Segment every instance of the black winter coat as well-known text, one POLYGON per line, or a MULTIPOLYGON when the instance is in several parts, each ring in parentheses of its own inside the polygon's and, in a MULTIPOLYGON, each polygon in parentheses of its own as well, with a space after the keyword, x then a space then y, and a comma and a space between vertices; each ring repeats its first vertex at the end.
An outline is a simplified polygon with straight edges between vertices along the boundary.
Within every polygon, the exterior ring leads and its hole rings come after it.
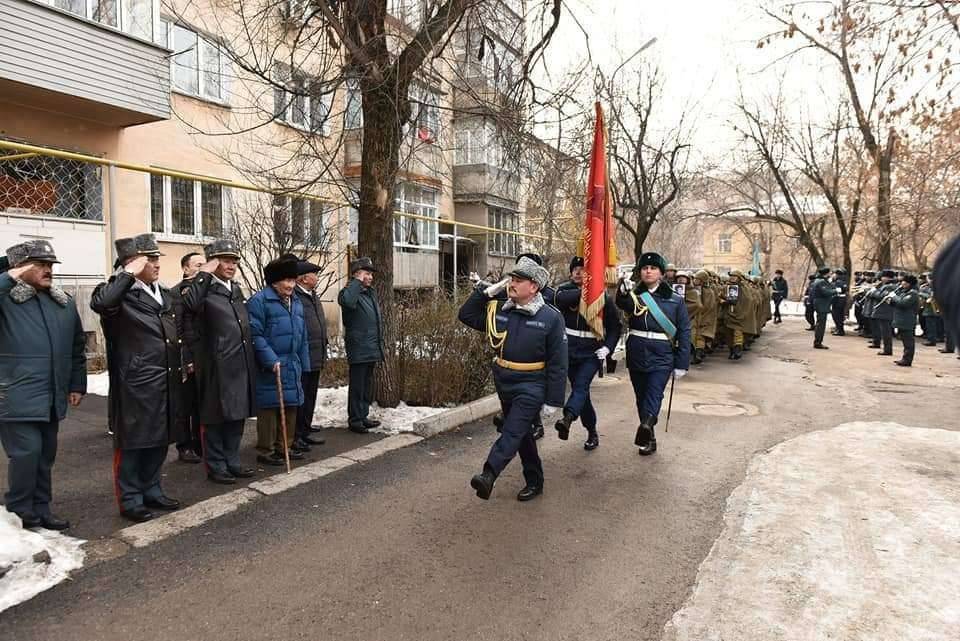
POLYGON ((15 281, 4 272, 0 277, 0 422, 47 422, 51 420, 51 409, 59 421, 66 416, 69 392, 86 393, 85 336, 74 300, 58 288, 39 292, 25 283, 15 281))
POLYGON ((203 424, 212 425, 253 417, 257 412, 255 384, 256 365, 245 298, 238 285, 232 283, 231 292, 215 281, 209 273, 200 273, 183 295, 185 334, 191 337, 199 399, 198 415, 203 424))
POLYGON ((314 293, 306 292, 298 286, 295 291, 302 304, 310 357, 310 362, 304 364, 304 371, 315 372, 323 369, 327 360, 328 338, 325 317, 322 304, 314 293))
POLYGON ((177 438, 175 431, 182 374, 180 353, 181 345, 177 334, 175 312, 169 290, 159 287, 163 303, 159 304, 149 293, 140 288, 134 288, 135 276, 121 271, 94 289, 90 306, 100 316, 107 347, 107 360, 110 380, 108 422, 114 434, 114 446, 119 449, 136 449, 165 446, 177 438))
POLYGON ((351 278, 349 282, 339 293, 338 300, 342 310, 342 319, 345 334, 344 341, 349 364, 382 362, 384 358, 382 323, 378 299, 373 287, 364 287, 359 280, 351 278))
MULTIPOLYGON (((601 341, 594 337, 587 338, 568 334, 568 353, 571 361, 596 358, 595 352, 605 345, 611 353, 615 350, 622 331, 620 313, 611 297, 605 293, 603 325, 604 323, 605 339, 601 341)), ((559 285, 552 299, 547 301, 553 304, 563 315, 566 328, 578 332, 590 332, 586 319, 579 313, 579 306, 582 295, 582 287, 570 281, 559 285)))
POLYGON ((789 288, 787 280, 781 277, 776 277, 771 281, 772 291, 772 296, 775 301, 779 300, 781 301, 788 298, 789 288))

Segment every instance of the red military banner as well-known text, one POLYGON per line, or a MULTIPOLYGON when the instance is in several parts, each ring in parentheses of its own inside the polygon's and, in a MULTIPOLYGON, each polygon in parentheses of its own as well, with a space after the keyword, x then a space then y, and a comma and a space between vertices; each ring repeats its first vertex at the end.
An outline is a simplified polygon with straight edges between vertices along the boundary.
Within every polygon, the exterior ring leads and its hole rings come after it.
POLYGON ((606 285, 615 283, 617 258, 613 220, 613 215, 606 152, 606 133, 602 106, 595 102, 596 118, 586 197, 586 213, 583 237, 584 278, 579 312, 587 321, 593 333, 600 339, 604 339, 603 313, 606 285))

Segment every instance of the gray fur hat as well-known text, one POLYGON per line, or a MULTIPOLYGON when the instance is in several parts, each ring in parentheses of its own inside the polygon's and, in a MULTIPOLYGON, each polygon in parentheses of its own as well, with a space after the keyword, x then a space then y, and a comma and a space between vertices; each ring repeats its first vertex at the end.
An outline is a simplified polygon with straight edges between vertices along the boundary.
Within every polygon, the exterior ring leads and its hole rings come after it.
POLYGON ((49 241, 40 239, 27 241, 9 247, 6 251, 6 257, 10 268, 14 268, 28 261, 39 261, 53 263, 60 263, 56 256, 52 246, 49 241))
POLYGON ((525 257, 521 257, 512 270, 508 272, 508 275, 529 280, 536 282, 541 290, 546 286, 549 280, 549 272, 543 267, 530 258, 525 257))
POLYGON ((162 256, 157 243, 155 235, 151 233, 147 233, 127 238, 119 238, 115 240, 115 245, 117 253, 117 263, 122 264, 127 260, 136 256, 162 256))
POLYGON ((241 257, 237 245, 233 240, 227 239, 218 239, 209 244, 204 247, 204 253, 205 257, 208 261, 216 257, 230 257, 240 259, 241 257))

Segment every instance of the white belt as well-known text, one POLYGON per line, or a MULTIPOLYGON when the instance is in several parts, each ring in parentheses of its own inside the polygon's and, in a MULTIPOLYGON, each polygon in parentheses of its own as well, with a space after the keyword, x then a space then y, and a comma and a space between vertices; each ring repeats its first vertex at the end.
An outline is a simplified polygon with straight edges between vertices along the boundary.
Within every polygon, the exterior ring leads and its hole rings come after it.
POLYGON ((670 341, 669 337, 664 333, 660 332, 645 331, 629 329, 629 334, 633 336, 650 339, 657 340, 670 341))
POLYGON ((588 331, 574 330, 575 329, 566 328, 565 330, 567 335, 573 336, 581 338, 596 338, 592 332, 588 331))

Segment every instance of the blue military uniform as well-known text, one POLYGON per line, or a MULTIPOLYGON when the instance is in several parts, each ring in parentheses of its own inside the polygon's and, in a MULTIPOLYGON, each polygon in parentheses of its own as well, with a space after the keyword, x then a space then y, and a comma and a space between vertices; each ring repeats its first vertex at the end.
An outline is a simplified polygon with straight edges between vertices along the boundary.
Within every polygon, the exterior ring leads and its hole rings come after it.
MULTIPOLYGON (((563 319, 557 310, 544 302, 539 293, 525 306, 519 307, 511 301, 490 300, 483 291, 489 284, 481 283, 459 310, 459 320, 471 328, 485 332, 496 354, 492 367, 495 386, 500 400, 504 418, 501 434, 490 450, 482 473, 474 477, 471 484, 481 498, 487 499, 496 479, 518 452, 527 486, 518 498, 525 500, 542 492, 543 472, 535 441, 530 427, 543 406, 559 407, 563 404, 567 363, 567 343, 563 319)), ((524 257, 511 274, 545 283, 547 271, 524 257)))
MULTIPOLYGON (((630 292, 621 287, 618 291, 616 306, 628 313, 629 334, 626 346, 627 365, 635 394, 636 403, 641 425, 638 429, 636 442, 642 455, 652 454, 656 449, 656 442, 653 430, 660 410, 666 386, 674 370, 685 370, 689 368, 691 345, 691 326, 684 300, 662 281, 652 293, 655 302, 677 330, 673 341, 648 308, 641 300, 641 294, 645 288, 642 283, 630 292)), ((665 262, 658 254, 649 253, 643 255, 638 263, 638 269, 648 265, 659 266, 664 272, 665 262)))
MULTIPOLYGON (((588 433, 588 439, 584 447, 590 451, 598 445, 596 429, 597 425, 597 415, 590 398, 590 384, 605 362, 598 357, 597 351, 606 346, 608 354, 614 351, 621 333, 620 315, 612 299, 605 295, 603 314, 604 338, 599 340, 591 330, 586 320, 579 311, 583 288, 572 281, 559 285, 553 300, 554 304, 563 316, 568 342, 568 366, 567 373, 571 386, 571 392, 564 407, 564 418, 555 425, 562 441, 567 439, 571 423, 579 418, 588 433)), ((576 258, 571 263, 571 271, 577 266, 583 266, 582 259, 576 258)))
POLYGON ((839 336, 845 336, 845 322, 848 311, 847 304, 847 296, 848 284, 845 270, 838 268, 835 272, 835 278, 833 284, 835 295, 832 301, 831 309, 831 313, 834 324, 833 334, 839 336))

